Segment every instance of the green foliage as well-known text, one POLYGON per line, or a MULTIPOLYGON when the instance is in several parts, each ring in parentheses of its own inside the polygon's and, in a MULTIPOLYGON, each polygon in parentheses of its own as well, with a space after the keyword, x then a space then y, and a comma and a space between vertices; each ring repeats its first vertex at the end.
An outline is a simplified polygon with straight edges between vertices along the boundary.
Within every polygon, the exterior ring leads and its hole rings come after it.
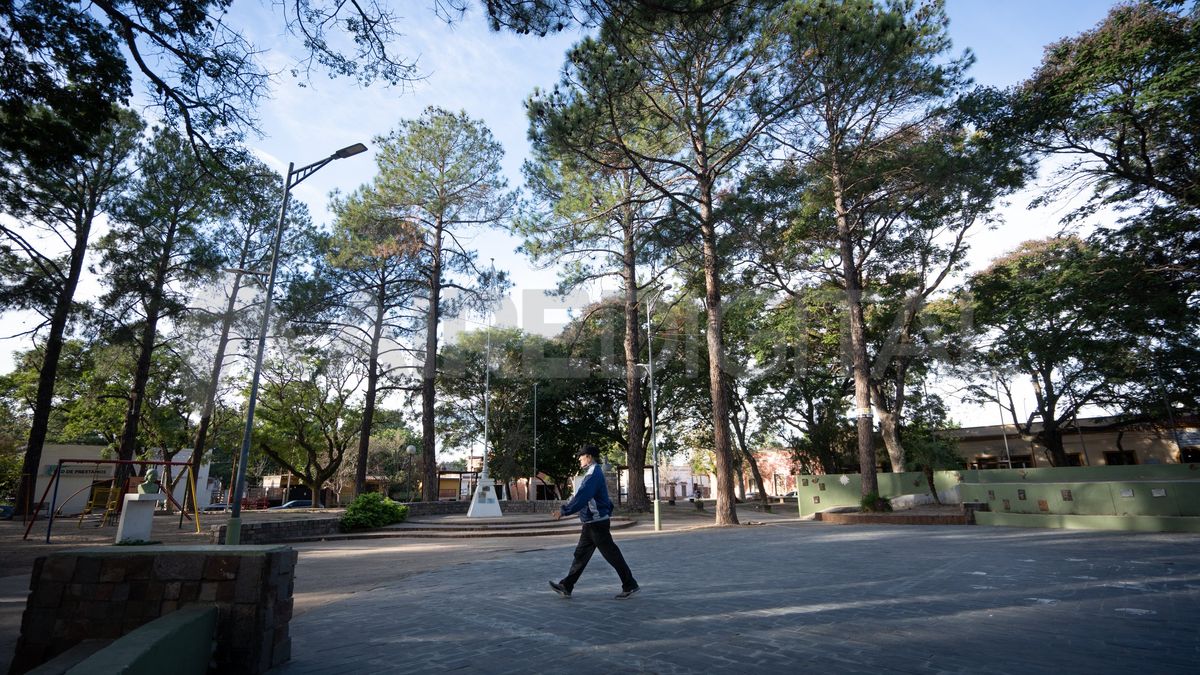
MULTIPOLYGON (((1018 420, 1025 433, 1035 434, 1050 450, 1055 466, 1065 465, 1060 428, 1075 417, 1081 406, 1098 405, 1115 409, 1130 409, 1130 396, 1141 398, 1156 377, 1153 348, 1160 340, 1181 352, 1197 353, 1195 334, 1185 296, 1141 260, 1109 253, 1072 236, 1025 243, 972 278, 970 284, 979 346, 972 359, 963 366, 972 372, 1032 380, 1035 388, 1035 407, 1027 420, 1018 420), (1043 424, 1035 431, 1035 420, 1043 424)), ((996 401, 992 382, 972 383, 969 391, 978 401, 996 401)))
POLYGON ((841 328, 845 318, 842 293, 831 287, 795 288, 785 301, 770 303, 757 318, 760 325, 747 336, 756 367, 751 371, 750 392, 755 398, 755 409, 761 417, 772 421, 780 440, 790 446, 798 470, 809 472, 839 473, 856 464, 853 428, 849 426, 844 414, 851 389, 843 361, 841 328))
POLYGON ((869 492, 861 497, 860 504, 861 511, 865 513, 878 512, 891 512, 892 508, 889 500, 881 498, 877 492, 869 492))
POLYGON ((46 0, 39 2, 7 2, 0 5, 0 21, 6 37, 0 50, 0 59, 5 65, 6 75, 0 88, 0 147, 13 150, 42 164, 52 165, 80 151, 88 138, 108 124, 116 113, 115 105, 128 99, 131 93, 131 80, 118 37, 88 5, 67 0, 46 0))
POLYGON ((15 500, 19 486, 23 460, 22 454, 12 449, 5 448, 0 450, 0 503, 11 503, 15 500))
POLYGON ((1058 154, 1071 159, 1059 171, 1058 188, 1047 193, 1046 200, 1076 192, 1081 181, 1094 187, 1092 199, 1076 215, 1087 215, 1104 203, 1149 205, 1164 199, 1192 212, 1200 208, 1200 183, 1195 158, 1200 149, 1200 29, 1200 18, 1193 3, 1142 0, 1115 6, 1095 29, 1047 46, 1043 62, 1028 81, 1013 92, 1013 119, 1024 125, 1028 140, 1037 152, 1058 154))
POLYGON ((921 470, 929 473, 935 471, 963 468, 963 460, 956 450, 956 441, 943 432, 955 427, 947 419, 948 412, 942 398, 936 395, 917 397, 909 409, 902 436, 907 462, 911 464, 910 470, 921 470))
MULTIPOLYGON (((589 372, 588 360, 571 361, 571 370, 554 372, 554 365, 567 363, 568 354, 561 343, 513 329, 492 328, 490 334, 492 367, 487 384, 489 417, 489 471, 502 481, 530 475, 533 469, 533 394, 537 383, 538 445, 537 470, 564 486, 579 469, 572 455, 574 448, 585 441, 605 445, 618 428, 609 410, 617 409, 620 393, 608 388, 614 381, 589 372)), ((459 334, 457 341, 442 348, 438 388, 441 394, 438 410, 439 429, 446 447, 463 448, 477 453, 482 439, 485 398, 485 368, 489 330, 459 334)))
POLYGON ((380 493, 374 492, 359 494, 347 508, 340 521, 342 531, 347 532, 378 528, 404 521, 408 514, 408 507, 391 500, 380 493))
MULTIPOLYGON (((145 106, 163 109, 163 116, 185 130, 197 148, 230 148, 256 128, 259 100, 269 96, 274 73, 266 71, 260 58, 263 48, 249 42, 228 13, 230 0, 181 0, 174 2, 114 0, 99 6, 75 0, 39 0, 0 3, 0 25, 5 36, 0 51, 6 74, 0 85, 0 146, 19 148, 24 154, 59 158, 78 149, 71 141, 85 137, 111 119, 114 106, 131 98, 134 70, 145 84, 145 106)), ((351 77, 364 84, 379 80, 394 84, 419 77, 414 61, 397 57, 392 47, 401 32, 393 9, 381 5, 306 0, 279 18, 280 29, 304 38, 299 45, 304 54, 291 74, 302 79, 318 69, 333 75, 351 77)))
POLYGON ((361 370, 348 353, 326 345, 284 342, 278 357, 269 359, 264 365, 256 419, 261 424, 255 431, 254 444, 269 458, 298 477, 316 494, 338 471, 348 448, 357 442, 361 426, 362 409, 357 403, 359 389, 364 382, 361 370))

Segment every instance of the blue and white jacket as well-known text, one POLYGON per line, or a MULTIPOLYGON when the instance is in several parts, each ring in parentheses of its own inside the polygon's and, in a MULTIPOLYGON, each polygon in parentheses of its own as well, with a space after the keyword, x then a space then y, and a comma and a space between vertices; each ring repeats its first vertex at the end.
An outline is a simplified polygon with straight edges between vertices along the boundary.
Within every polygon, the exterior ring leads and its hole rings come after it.
POLYGON ((577 482, 574 493, 569 501, 560 508, 562 516, 567 516, 578 512, 580 521, 585 524, 609 519, 614 507, 609 497, 605 480, 599 462, 590 465, 588 469, 577 482))

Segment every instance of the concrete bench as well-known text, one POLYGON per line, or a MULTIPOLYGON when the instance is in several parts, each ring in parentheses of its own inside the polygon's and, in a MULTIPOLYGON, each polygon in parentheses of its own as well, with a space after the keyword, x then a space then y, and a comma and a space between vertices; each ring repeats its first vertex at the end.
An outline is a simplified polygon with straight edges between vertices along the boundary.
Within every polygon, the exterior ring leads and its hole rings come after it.
POLYGON ((209 671, 216 631, 218 611, 215 606, 191 605, 154 620, 105 645, 99 641, 87 641, 29 672, 28 675, 62 675, 100 673, 130 675, 158 675, 168 663, 171 673, 179 675, 203 675, 209 671))
MULTIPOLYGON (((170 643, 170 658, 158 663, 183 663, 182 648, 174 647, 174 631, 202 634, 192 619, 203 623, 210 609, 215 613, 215 631, 200 639, 206 646, 196 648, 198 673, 212 669, 222 673, 261 674, 289 660, 291 643, 288 628, 292 611, 293 576, 297 552, 285 546, 112 546, 59 551, 37 559, 10 672, 23 673, 46 664, 70 651, 73 659, 93 658, 75 647, 86 641, 103 640, 112 643, 100 651, 126 661, 134 660, 129 644, 141 644, 134 652, 159 642, 170 643)), ((141 672, 119 668, 88 668, 86 672, 141 672)))

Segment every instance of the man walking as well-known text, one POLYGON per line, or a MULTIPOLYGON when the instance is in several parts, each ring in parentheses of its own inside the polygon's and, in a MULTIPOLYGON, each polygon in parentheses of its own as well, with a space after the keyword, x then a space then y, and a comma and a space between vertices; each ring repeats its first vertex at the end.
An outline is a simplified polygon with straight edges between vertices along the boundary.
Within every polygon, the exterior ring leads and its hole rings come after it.
POLYGON ((610 517, 613 509, 602 470, 598 462, 599 450, 595 445, 584 445, 576 454, 583 472, 572 497, 554 516, 555 520, 578 512, 582 527, 580 536, 569 572, 560 582, 549 581, 551 588, 562 597, 569 598, 576 583, 586 567, 594 551, 599 549, 603 557, 616 571, 622 583, 622 592, 614 596, 619 599, 628 598, 640 589, 620 551, 613 540, 610 531, 610 517))

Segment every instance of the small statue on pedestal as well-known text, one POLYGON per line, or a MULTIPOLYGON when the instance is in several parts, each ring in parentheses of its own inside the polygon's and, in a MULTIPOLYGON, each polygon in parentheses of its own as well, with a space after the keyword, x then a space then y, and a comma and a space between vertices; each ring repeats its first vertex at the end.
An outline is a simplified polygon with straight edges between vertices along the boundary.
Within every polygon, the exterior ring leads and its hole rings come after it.
POLYGON ((142 483, 138 485, 138 494, 157 494, 160 490, 157 471, 153 468, 149 468, 145 474, 142 483))

